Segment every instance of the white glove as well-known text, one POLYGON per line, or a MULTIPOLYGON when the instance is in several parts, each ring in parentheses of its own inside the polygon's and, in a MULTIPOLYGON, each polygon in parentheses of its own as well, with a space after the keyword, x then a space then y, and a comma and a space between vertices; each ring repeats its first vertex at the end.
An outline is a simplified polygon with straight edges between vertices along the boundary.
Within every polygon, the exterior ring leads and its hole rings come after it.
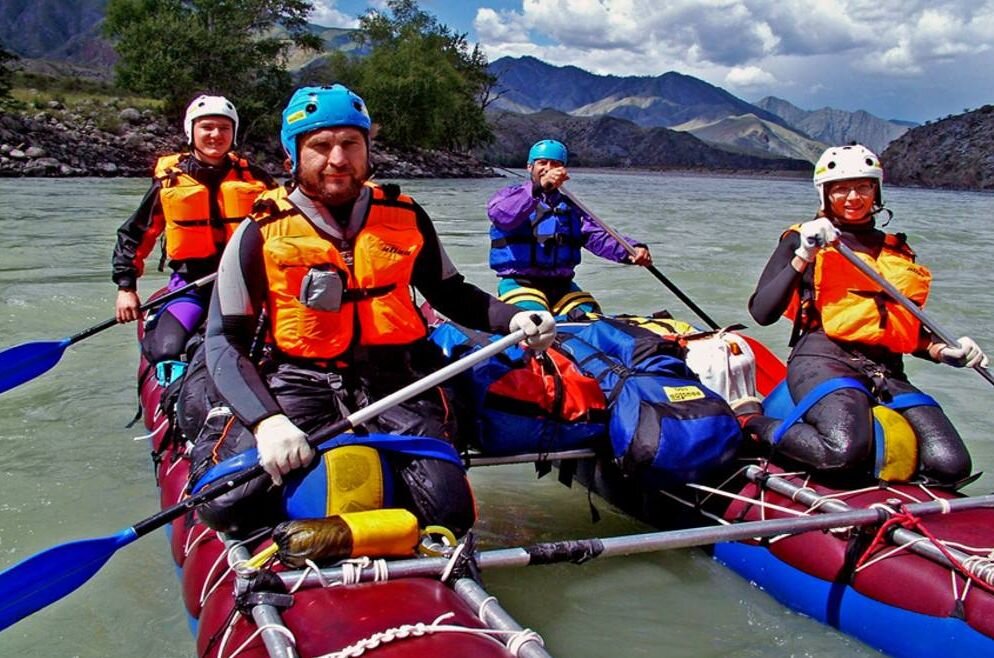
POLYGON ((808 262, 813 262, 816 254, 823 247, 836 241, 840 234, 839 230, 834 226, 828 218, 822 217, 802 224, 799 229, 800 237, 800 245, 795 251, 795 255, 808 262))
POLYGON ((265 418, 257 424, 254 431, 260 463, 276 485, 282 484, 282 476, 290 471, 308 465, 314 456, 314 449, 308 444, 306 435, 286 415, 279 414, 265 418))
POLYGON ((518 330, 525 331, 527 345, 537 351, 544 351, 552 344, 556 335, 556 327, 554 317, 547 311, 523 311, 514 315, 509 322, 509 329, 512 333, 518 330))
POLYGON ((978 365, 985 368, 989 365, 989 358, 980 348, 974 340, 968 337, 962 337, 958 340, 960 347, 956 347, 945 345, 938 350, 938 360, 943 363, 957 367, 968 367, 972 368, 978 365))

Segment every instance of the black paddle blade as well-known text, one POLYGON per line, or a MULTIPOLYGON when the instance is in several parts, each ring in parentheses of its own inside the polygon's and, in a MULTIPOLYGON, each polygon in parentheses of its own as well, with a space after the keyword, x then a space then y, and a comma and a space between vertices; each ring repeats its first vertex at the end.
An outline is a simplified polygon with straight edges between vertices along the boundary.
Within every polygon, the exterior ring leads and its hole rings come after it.
POLYGON ((21 344, 3 350, 0 354, 0 393, 5 392, 37 377, 46 372, 57 364, 69 343, 69 338, 58 341, 40 341, 21 344))
POLYGON ((0 631, 71 593, 92 577, 117 550, 137 539, 137 535, 133 528, 128 528, 112 536, 80 540, 55 546, 28 558, 0 572, 0 631))

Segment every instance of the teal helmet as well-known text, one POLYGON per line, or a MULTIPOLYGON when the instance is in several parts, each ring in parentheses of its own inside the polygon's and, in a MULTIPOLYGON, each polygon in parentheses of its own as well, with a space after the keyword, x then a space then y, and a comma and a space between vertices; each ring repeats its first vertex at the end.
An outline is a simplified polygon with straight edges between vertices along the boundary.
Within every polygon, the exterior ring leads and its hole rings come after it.
POLYGON ((296 174, 298 162, 297 137, 302 134, 323 128, 351 126, 360 129, 368 136, 371 125, 371 120, 364 102, 361 97, 342 85, 335 84, 330 86, 312 87, 302 87, 295 91, 282 114, 281 131, 280 136, 282 145, 291 163, 291 173, 296 174))
POLYGON ((566 146, 562 142, 547 139, 536 142, 529 151, 527 164, 530 165, 535 161, 541 159, 557 161, 567 164, 567 159, 568 155, 566 146))

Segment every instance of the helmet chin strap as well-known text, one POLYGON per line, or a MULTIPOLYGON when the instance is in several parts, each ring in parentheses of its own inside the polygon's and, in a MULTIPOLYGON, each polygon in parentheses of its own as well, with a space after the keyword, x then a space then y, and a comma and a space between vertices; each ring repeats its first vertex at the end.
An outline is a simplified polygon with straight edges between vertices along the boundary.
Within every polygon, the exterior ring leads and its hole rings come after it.
POLYGON ((888 225, 892 220, 894 216, 893 212, 889 209, 881 205, 871 212, 869 216, 874 219, 877 214, 882 212, 887 214, 887 218, 878 226, 884 227, 888 225))

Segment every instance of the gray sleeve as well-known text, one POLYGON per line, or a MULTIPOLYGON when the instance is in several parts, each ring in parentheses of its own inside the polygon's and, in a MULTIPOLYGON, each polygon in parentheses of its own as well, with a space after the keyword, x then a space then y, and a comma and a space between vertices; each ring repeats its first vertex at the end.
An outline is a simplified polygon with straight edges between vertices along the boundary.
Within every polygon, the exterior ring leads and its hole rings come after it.
POLYGON ((265 418, 283 412, 268 390, 261 374, 251 356, 253 342, 259 330, 268 285, 263 258, 263 238, 258 226, 253 220, 245 220, 237 229, 222 255, 214 291, 208 314, 206 334, 206 353, 208 369, 217 390, 238 418, 250 428, 265 418))

